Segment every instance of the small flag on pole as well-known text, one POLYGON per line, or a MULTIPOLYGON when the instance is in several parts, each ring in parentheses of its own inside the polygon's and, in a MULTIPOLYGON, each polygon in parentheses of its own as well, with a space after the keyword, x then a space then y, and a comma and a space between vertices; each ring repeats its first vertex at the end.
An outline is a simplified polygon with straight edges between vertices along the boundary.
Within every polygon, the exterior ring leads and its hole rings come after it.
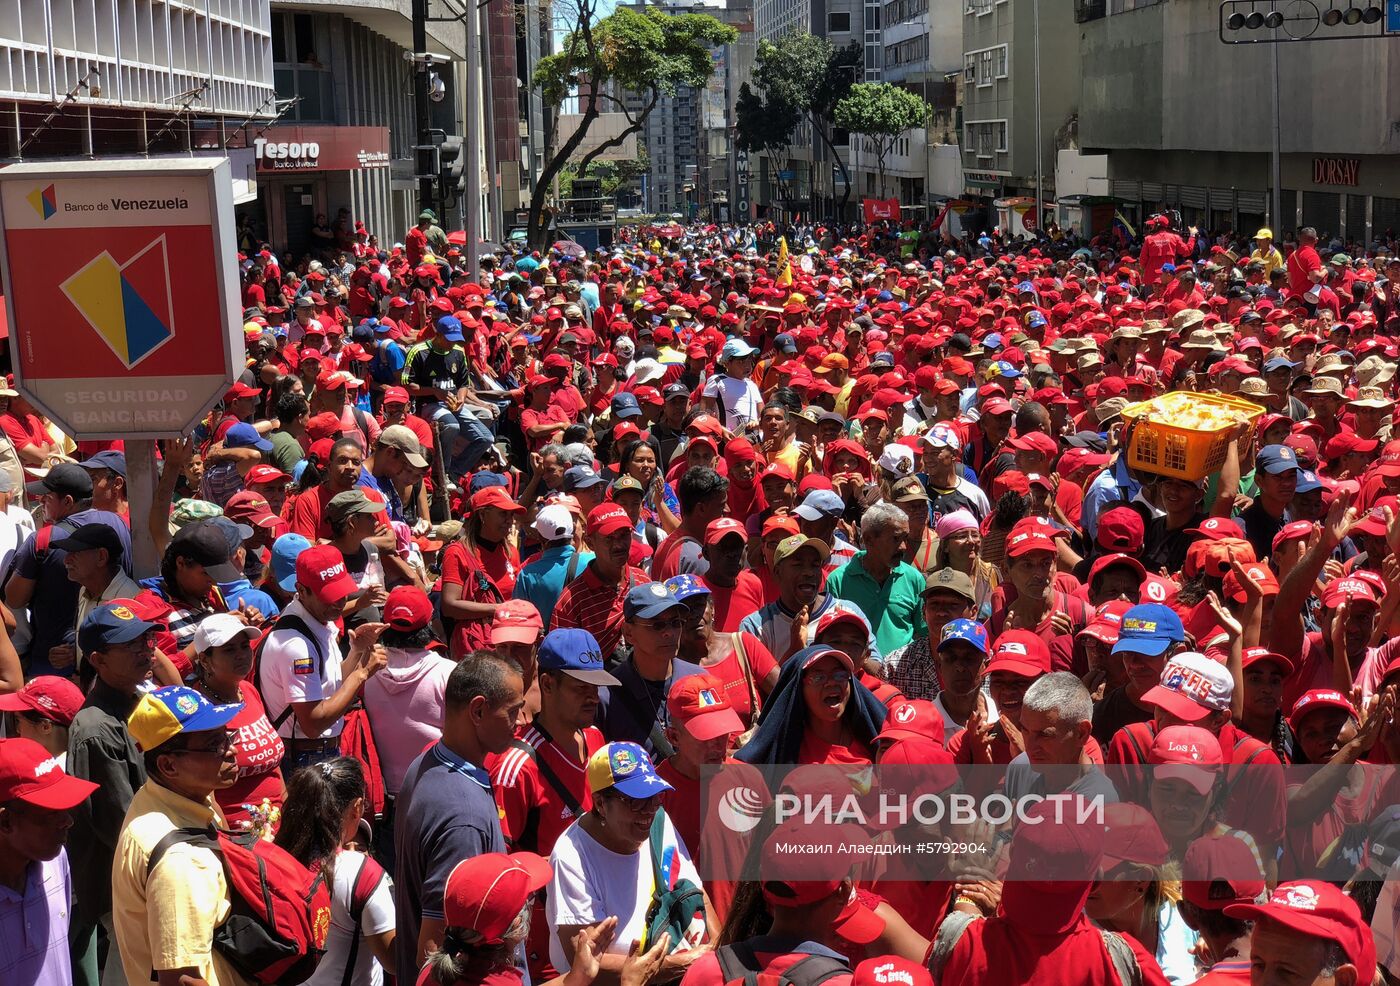
POLYGON ((793 282, 793 278, 788 246, 785 237, 780 237, 778 252, 778 273, 776 279, 776 284, 791 286, 793 282))

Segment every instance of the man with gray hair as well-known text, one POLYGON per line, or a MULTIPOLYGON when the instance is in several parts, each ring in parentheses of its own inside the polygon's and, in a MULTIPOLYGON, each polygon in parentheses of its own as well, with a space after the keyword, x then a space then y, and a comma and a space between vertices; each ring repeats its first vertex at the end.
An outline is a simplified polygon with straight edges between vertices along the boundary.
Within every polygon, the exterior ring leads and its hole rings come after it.
POLYGON ((924 622, 922 599, 926 581, 919 571, 905 560, 909 552, 909 528, 907 514, 895 504, 878 503, 866 511, 861 519, 861 537, 864 548, 828 577, 827 592, 853 604, 865 615, 875 634, 880 653, 885 654, 908 644, 917 636, 927 636, 928 629, 924 622))
POLYGON ((1036 679, 1025 692, 1020 715, 1021 744, 1024 751, 1012 759, 1006 770, 1005 794, 1013 800, 1026 795, 1075 794, 1090 800, 1101 795, 1105 803, 1119 801, 1115 787, 1088 755, 1086 749, 1091 743, 1093 705, 1088 691, 1077 676, 1069 672, 1055 672, 1036 679))

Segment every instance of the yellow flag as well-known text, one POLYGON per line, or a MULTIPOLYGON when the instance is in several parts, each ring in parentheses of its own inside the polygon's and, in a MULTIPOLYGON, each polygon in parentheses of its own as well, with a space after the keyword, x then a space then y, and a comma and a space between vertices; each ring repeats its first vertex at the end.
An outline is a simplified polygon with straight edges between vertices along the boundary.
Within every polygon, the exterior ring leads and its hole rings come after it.
POLYGON ((778 253, 778 266, 779 270, 776 280, 777 284, 789 286, 793 283, 793 279, 788 247, 785 237, 780 237, 778 253))

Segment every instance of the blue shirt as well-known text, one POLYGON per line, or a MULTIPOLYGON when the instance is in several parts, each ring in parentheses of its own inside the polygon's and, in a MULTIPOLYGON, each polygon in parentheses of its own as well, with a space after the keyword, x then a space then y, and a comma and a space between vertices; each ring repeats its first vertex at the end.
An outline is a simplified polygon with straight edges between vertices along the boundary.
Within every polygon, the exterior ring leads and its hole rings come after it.
MULTIPOLYGON (((571 560, 577 552, 572 543, 547 548, 534 560, 524 566, 518 574, 513 591, 513 598, 525 600, 534 605, 540 613, 546 632, 550 626, 553 610, 564 587, 571 560)), ((582 552, 574 564, 576 578, 594 557, 592 552, 582 552)))
POLYGON ((249 605, 256 609, 265 620, 280 615, 280 608, 274 599, 264 591, 254 587, 247 578, 232 582, 219 584, 218 588, 229 611, 235 611, 245 605, 249 605))
POLYGON ((1098 518, 1101 512, 1117 504, 1131 502, 1140 492, 1141 484, 1131 478, 1125 461, 1121 456, 1111 468, 1103 471, 1090 483, 1085 493, 1081 519, 1083 527, 1091 538, 1096 537, 1098 518))
POLYGON ((415 961, 422 918, 444 919, 443 893, 449 874, 460 861, 489 853, 505 853, 506 847, 488 773, 484 769, 460 758, 439 741, 412 762, 397 796, 395 809, 396 971, 400 983, 416 982, 419 964, 415 961))

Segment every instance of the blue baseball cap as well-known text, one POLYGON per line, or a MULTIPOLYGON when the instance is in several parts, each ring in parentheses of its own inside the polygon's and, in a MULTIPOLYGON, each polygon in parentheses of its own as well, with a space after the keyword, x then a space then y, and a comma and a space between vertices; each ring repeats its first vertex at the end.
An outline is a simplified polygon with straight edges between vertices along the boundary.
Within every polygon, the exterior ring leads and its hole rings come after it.
POLYGON ((894 354, 886 350, 873 355, 870 360, 870 366, 883 365, 891 368, 895 365, 894 354))
POLYGON ((1162 654, 1174 644, 1184 642, 1186 634, 1178 614, 1169 607, 1159 604, 1141 604, 1128 609, 1123 615, 1119 632, 1119 640, 1112 649, 1113 655, 1127 651, 1155 656, 1162 654))
POLYGON ((363 342, 372 340, 379 324, 377 319, 365 319, 352 328, 352 339, 363 342))
POLYGON ((795 354, 797 351, 797 347, 794 337, 787 333, 780 333, 774 337, 773 343, 775 350, 788 354, 795 354))
POLYGON ((1282 357, 1275 357, 1266 361, 1263 365, 1263 371, 1266 373, 1271 373, 1279 369, 1284 368, 1291 369, 1295 368, 1300 364, 1282 357))
POLYGON ((259 434, 254 426, 246 423, 239 423, 230 427, 223 438, 225 446, 231 448, 253 448, 264 453, 273 450, 273 444, 259 434))
POLYGON ((697 576, 690 574, 681 574, 665 580, 665 586, 680 602, 685 602, 694 597, 712 595, 711 591, 697 576))
POLYGON ((1018 294, 1023 293, 1035 293, 1035 289, 1033 284, 1029 280, 1018 283, 1016 290, 1018 294))
POLYGON ((245 706, 240 702, 216 706, 194 689, 177 685, 160 688, 141 696, 127 721, 128 730, 142 752, 151 752, 180 734, 209 731, 225 727, 245 706))
POLYGON ((271 566, 274 580, 285 592, 296 592, 296 559, 302 552, 311 546, 311 542, 303 536, 295 533, 287 533, 274 540, 271 551, 271 566))
POLYGON ((1295 490, 1295 494, 1303 494, 1312 492, 1324 488, 1324 484, 1320 480, 1316 473, 1312 471, 1299 469, 1295 490))
POLYGON ((457 342, 464 341, 464 337, 462 323, 455 316, 445 315, 436 321, 435 326, 437 333, 448 341, 457 342))
POLYGON ((119 601, 98 606, 88 613, 78 630, 76 639, 80 651, 86 655, 114 644, 123 644, 136 640, 157 629, 158 625, 139 619, 130 607, 119 601))
POLYGON ((651 582, 635 586, 625 596, 623 608, 624 618, 629 619, 637 618, 652 619, 672 609, 682 608, 685 604, 674 595, 664 582, 651 582))
POLYGON ((504 474, 486 471, 480 471, 472 474, 468 489, 469 495, 484 489, 497 486, 508 487, 510 482, 504 474))
POLYGON ((89 470, 102 468, 110 471, 126 479, 127 470, 125 457, 123 453, 115 450, 103 450, 79 463, 84 468, 89 470))
POLYGON ((590 758, 585 769, 590 793, 596 794, 611 787, 627 797, 648 798, 674 789, 657 774, 649 756, 639 744, 628 742, 613 742, 600 747, 590 758))
POLYGON ((585 489, 600 485, 606 484, 607 480, 602 477, 591 466, 573 466, 566 471, 563 478, 563 488, 565 492, 571 493, 579 489, 585 489))
POLYGON ((841 497, 829 490, 813 490, 807 494, 803 501, 793 512, 797 517, 813 522, 823 519, 835 519, 844 515, 845 505, 841 497))
POLYGON ((1176 269, 1175 265, 1171 263, 1166 263, 1161 266, 1160 270, 1163 272, 1174 273, 1176 269))
POLYGON ((585 629, 561 628, 550 631, 540 642, 537 655, 538 671, 561 672, 586 683, 598 686, 615 686, 620 684, 619 680, 605 670, 600 647, 595 637, 585 629))
POLYGON ((1044 327, 1047 323, 1045 316, 1040 311, 1032 311, 1027 317, 1026 321, 1028 327, 1044 327))
POLYGON ((955 619, 944 626, 938 646, 939 651, 946 644, 953 641, 962 641, 968 643, 985 655, 989 652, 989 644, 987 631, 981 624, 976 621, 968 619, 955 619))
POLYGON ((1018 378, 1023 375, 1019 369, 1009 362, 1003 361, 998 361, 994 365, 997 374, 1003 377, 1014 378, 1018 378))
POLYGON ((1256 469, 1261 469, 1272 475, 1279 475, 1299 468, 1296 456, 1293 450, 1289 446, 1279 444, 1264 447, 1256 455, 1256 469))
POLYGON ((995 332, 986 336, 983 342, 983 347, 990 349, 999 349, 1003 347, 1004 343, 1001 334, 995 332))
POLYGON ((613 396, 610 406, 613 417, 617 419, 625 419, 641 415, 639 404, 634 394, 624 391, 613 396))

